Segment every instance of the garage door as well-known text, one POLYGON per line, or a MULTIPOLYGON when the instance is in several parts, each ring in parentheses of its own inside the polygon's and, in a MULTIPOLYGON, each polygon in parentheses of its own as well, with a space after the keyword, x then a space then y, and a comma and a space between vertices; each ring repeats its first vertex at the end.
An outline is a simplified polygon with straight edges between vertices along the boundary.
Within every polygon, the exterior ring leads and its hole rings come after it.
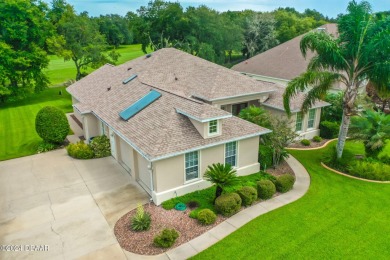
POLYGON ((120 138, 119 147, 120 156, 119 154, 119 160, 118 160, 126 170, 130 172, 132 168, 131 162, 132 154, 132 149, 129 144, 127 144, 124 140, 120 138))
POLYGON ((138 174, 138 181, 141 186, 150 194, 151 194, 151 178, 150 173, 148 169, 148 161, 146 161, 143 157, 138 154, 137 156, 138 174))

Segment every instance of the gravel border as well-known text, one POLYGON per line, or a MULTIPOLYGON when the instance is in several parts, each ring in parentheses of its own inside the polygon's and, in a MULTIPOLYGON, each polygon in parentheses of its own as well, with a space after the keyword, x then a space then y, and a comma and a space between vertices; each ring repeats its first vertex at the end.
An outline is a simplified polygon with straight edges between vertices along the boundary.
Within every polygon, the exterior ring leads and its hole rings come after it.
MULTIPOLYGON (((151 225, 149 231, 136 232, 131 230, 130 225, 130 218, 136 213, 137 209, 134 209, 127 213, 118 220, 114 228, 114 233, 121 247, 130 252, 142 255, 155 255, 163 253, 187 242, 203 234, 227 219, 227 218, 217 214, 217 219, 214 224, 206 226, 199 224, 197 220, 189 217, 189 213, 193 210, 188 208, 184 211, 178 211, 174 209, 170 210, 164 210, 161 206, 157 206, 153 203, 149 203, 144 205, 145 212, 151 213, 151 225), (153 240, 155 236, 161 232, 165 228, 175 228, 179 233, 179 237, 171 248, 158 248, 153 245, 153 240)), ((278 176, 285 173, 295 174, 287 163, 284 161, 275 169, 271 168, 266 170, 266 172, 274 176, 278 176)), ((253 205, 261 202, 261 200, 257 200, 253 205)), ((274 197, 278 196, 280 193, 276 193, 274 197)), ((241 210, 245 209, 247 207, 242 207, 241 210)))

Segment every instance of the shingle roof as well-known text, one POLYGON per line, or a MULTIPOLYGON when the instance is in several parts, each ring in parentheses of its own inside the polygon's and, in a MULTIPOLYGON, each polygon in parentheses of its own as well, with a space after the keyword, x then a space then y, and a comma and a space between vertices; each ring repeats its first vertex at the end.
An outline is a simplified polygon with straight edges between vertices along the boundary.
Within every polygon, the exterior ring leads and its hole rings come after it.
MULTIPOLYGON (((275 86, 275 91, 270 94, 268 99, 264 102, 263 101, 262 105, 274 108, 280 110, 285 111, 283 103, 283 96, 285 88, 280 86, 275 86)), ((290 99, 290 108, 291 112, 299 112, 301 109, 301 107, 305 98, 305 94, 300 92, 297 95, 290 99)), ((310 108, 318 108, 323 107, 331 105, 325 101, 319 100, 315 102, 315 104, 310 108)))
MULTIPOLYGON (((255 56, 232 67, 233 70, 241 72, 259 75, 281 79, 290 80, 298 76, 306 70, 310 60, 315 55, 312 53, 308 53, 306 60, 302 55, 300 49, 300 42, 304 34, 299 36, 266 51, 255 56)), ((325 31, 337 37, 338 33, 337 24, 326 24, 318 28, 325 28, 325 31)))
POLYGON ((164 49, 154 52, 150 58, 142 57, 117 67, 106 65, 66 89, 80 102, 74 106, 81 111, 91 111, 97 116, 113 128, 116 132, 149 160, 154 160, 197 149, 202 147, 215 145, 259 135, 270 132, 269 130, 232 116, 227 112, 201 101, 197 100, 192 97, 196 92, 211 99, 226 96, 267 92, 272 91, 271 84, 264 84, 241 74, 227 69, 174 49, 164 49), (177 112, 178 110, 201 120, 218 117, 222 118, 222 136, 204 139, 192 124, 188 117, 177 112), (133 104, 148 93, 152 88, 163 95, 127 121, 122 120, 119 116, 119 112, 133 104), (138 74, 136 78, 126 84, 121 82, 133 74, 138 74), (222 76, 217 74, 225 75, 227 80, 223 80, 222 76))

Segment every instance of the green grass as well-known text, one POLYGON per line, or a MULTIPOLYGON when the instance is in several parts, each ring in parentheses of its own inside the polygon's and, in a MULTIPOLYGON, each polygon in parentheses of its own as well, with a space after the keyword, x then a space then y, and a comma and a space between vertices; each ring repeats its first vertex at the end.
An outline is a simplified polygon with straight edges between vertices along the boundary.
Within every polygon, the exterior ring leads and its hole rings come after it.
MULTIPOLYGON (((198 212, 202 209, 208 208, 215 212, 215 209, 213 204, 215 196, 215 186, 213 186, 208 188, 190 193, 171 199, 162 203, 162 208, 169 210, 174 208, 177 203, 181 202, 186 204, 191 201, 195 201, 199 203, 199 207, 192 211, 190 214, 191 217, 196 217, 198 212)), ((226 192, 233 192, 244 186, 251 186, 256 187, 256 182, 262 179, 269 179, 274 178, 269 174, 262 172, 258 172, 260 173, 256 173, 246 176, 242 176, 238 177, 240 181, 237 186, 226 189, 226 192)))
MULTIPOLYGON (((390 245, 387 235, 390 231, 390 203, 388 199, 390 195, 390 185, 364 182, 335 174, 321 167, 320 163, 322 154, 326 149, 318 151, 290 151, 303 165, 311 175, 311 184, 309 190, 305 196, 295 202, 261 216, 252 221, 213 246, 192 258, 195 259, 332 259, 386 259, 390 254, 390 245)), ((348 148, 352 143, 347 143, 348 148)))
POLYGON ((0 138, 1 142, 0 149, 0 161, 29 155, 36 153, 37 147, 41 140, 35 130, 35 116, 40 109, 45 106, 55 106, 61 109, 65 112, 71 112, 72 110, 70 95, 65 90, 62 86, 61 88, 50 88, 38 94, 33 94, 25 99, 20 101, 15 101, 0 105, 0 120, 1 124, 0 129, 0 138), (62 91, 62 96, 58 95, 60 90, 62 91))
MULTIPOLYGON (((49 55, 50 61, 48 68, 44 71, 49 78, 51 85, 58 85, 63 83, 76 77, 76 69, 73 61, 64 61, 63 57, 58 57, 55 55, 49 55)), ((117 64, 121 64, 138 57, 145 55, 141 49, 141 44, 136 44, 132 45, 124 45, 117 48, 117 52, 121 55, 116 63, 117 64)), ((90 68, 86 71, 89 73, 95 70, 90 68)))

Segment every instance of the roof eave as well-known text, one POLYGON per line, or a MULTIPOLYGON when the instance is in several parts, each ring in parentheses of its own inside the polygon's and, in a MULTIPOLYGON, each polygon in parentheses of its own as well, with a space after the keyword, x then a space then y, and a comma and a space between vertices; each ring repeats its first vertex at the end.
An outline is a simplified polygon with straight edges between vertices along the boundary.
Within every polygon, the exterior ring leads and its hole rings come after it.
POLYGON ((212 99, 201 96, 196 94, 192 95, 193 97, 204 100, 210 102, 222 100, 226 99, 235 98, 244 97, 253 95, 266 94, 274 92, 276 90, 268 90, 266 91, 256 92, 247 94, 239 95, 230 96, 215 98, 212 99))
POLYGON ((273 132, 267 128, 266 130, 258 132, 248 135, 238 137, 210 144, 196 147, 192 148, 182 151, 154 157, 149 160, 152 162, 159 161, 165 159, 166 159, 184 154, 191 152, 200 150, 212 147, 231 142, 238 141, 266 134, 273 132))
POLYGON ((213 120, 224 119, 232 117, 232 115, 231 114, 227 115, 212 117, 204 118, 202 119, 195 116, 189 114, 184 111, 177 108, 176 107, 176 112, 194 120, 198 121, 203 123, 208 122, 213 120))

